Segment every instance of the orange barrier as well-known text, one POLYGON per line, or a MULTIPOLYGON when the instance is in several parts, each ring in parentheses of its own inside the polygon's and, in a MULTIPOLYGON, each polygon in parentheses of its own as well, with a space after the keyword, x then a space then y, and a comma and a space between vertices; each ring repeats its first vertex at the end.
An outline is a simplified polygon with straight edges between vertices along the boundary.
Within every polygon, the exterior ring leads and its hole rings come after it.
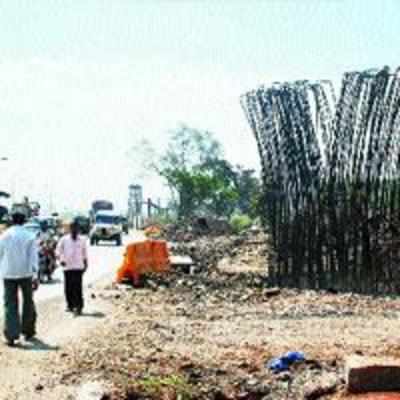
POLYGON ((117 272, 117 282, 120 282, 125 279, 132 279, 135 285, 139 284, 140 279, 140 275, 151 272, 164 272, 169 270, 170 264, 169 254, 166 242, 157 240, 146 240, 146 241, 134 243, 127 245, 122 265, 117 272))

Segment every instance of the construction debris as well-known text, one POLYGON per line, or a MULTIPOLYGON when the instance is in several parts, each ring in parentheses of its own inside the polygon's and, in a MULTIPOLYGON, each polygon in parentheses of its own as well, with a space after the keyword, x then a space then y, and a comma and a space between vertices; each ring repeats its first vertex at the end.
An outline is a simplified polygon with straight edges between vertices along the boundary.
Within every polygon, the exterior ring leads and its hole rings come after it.
MULTIPOLYGON (((254 399, 259 400, 292 399, 318 399, 341 389, 344 366, 342 359, 334 352, 330 356, 327 348, 302 338, 305 321, 342 321, 351 325, 353 320, 361 319, 363 326, 370 317, 399 315, 400 301, 395 299, 320 292, 266 288, 262 279, 254 274, 225 274, 216 270, 212 273, 187 274, 176 271, 166 275, 149 275, 142 289, 134 289, 127 285, 111 286, 95 292, 96 298, 106 298, 115 305, 115 312, 99 331, 85 341, 86 345, 68 348, 57 365, 64 365, 65 369, 59 372, 63 384, 76 384, 88 374, 108 381, 114 385, 115 393, 110 399, 139 399, 180 398, 203 399, 254 399), (276 374, 265 367, 265 362, 277 354, 285 354, 287 347, 297 348, 300 340, 307 346, 307 360, 293 364, 288 371, 276 374)), ((365 351, 358 339, 341 344, 339 336, 336 341, 342 355, 356 348, 365 351)), ((314 333, 323 342, 324 333, 314 333)), ((376 346, 372 346, 370 351, 377 351, 376 346)))
MULTIPOLYGON (((55 354, 52 363, 57 366, 51 381, 40 382, 47 388, 53 385, 79 386, 87 381, 106 381, 111 388, 107 393, 109 400, 146 399, 167 399, 218 400, 333 399, 340 398, 345 389, 344 358, 351 353, 374 355, 378 352, 393 354, 399 351, 396 339, 391 343, 387 336, 380 336, 376 345, 369 332, 377 330, 372 317, 380 321, 396 321, 400 313, 400 300, 390 297, 375 297, 351 294, 336 294, 331 291, 303 291, 270 286, 265 261, 254 267, 258 255, 268 253, 264 233, 258 232, 234 236, 215 237, 212 241, 203 238, 171 247, 183 256, 176 256, 174 265, 167 274, 147 274, 140 289, 124 284, 92 289, 89 295, 94 300, 105 300, 113 306, 113 311, 99 328, 82 343, 65 349, 62 354, 55 354), (294 349, 299 349, 308 355, 300 362, 293 362, 286 371, 273 371, 266 367, 266 361, 294 349), (185 270, 192 261, 193 274, 185 270), (358 331, 362 325, 362 335, 353 334, 358 331), (250 261, 246 269, 246 256, 250 261)), ((299 357, 302 353, 291 353, 299 357)))
POLYGON ((204 236, 214 237, 232 234, 232 229, 229 223, 224 219, 218 219, 207 217, 197 217, 183 223, 169 224, 163 228, 162 234, 169 242, 189 242, 204 236))
POLYGON ((319 399, 324 396, 334 393, 337 389, 340 383, 337 374, 325 373, 320 378, 315 381, 309 382, 305 384, 304 391, 304 400, 315 400, 319 399))
POLYGON ((267 273, 268 246, 267 237, 263 232, 259 231, 255 233, 247 232, 241 235, 218 236, 211 239, 207 237, 202 237, 188 242, 172 243, 170 250, 173 255, 190 256, 195 266, 194 272, 210 272, 218 268, 222 272, 232 273, 249 272, 253 271, 258 272, 262 271, 267 273))

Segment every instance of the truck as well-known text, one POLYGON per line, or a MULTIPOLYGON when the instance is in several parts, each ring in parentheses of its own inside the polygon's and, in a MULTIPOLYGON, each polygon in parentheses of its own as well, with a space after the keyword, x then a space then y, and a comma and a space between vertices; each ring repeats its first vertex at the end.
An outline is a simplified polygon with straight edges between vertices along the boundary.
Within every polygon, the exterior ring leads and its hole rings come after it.
POLYGON ((111 210, 98 210, 94 215, 93 225, 90 232, 89 236, 91 245, 97 245, 101 241, 110 241, 114 242, 119 247, 122 243, 122 237, 123 233, 122 226, 120 219, 120 215, 111 210))
POLYGON ((91 207, 90 212, 89 212, 92 223, 94 223, 94 219, 97 212, 102 211, 111 211, 115 208, 114 207, 113 203, 107 200, 95 200, 94 202, 93 200, 91 207))

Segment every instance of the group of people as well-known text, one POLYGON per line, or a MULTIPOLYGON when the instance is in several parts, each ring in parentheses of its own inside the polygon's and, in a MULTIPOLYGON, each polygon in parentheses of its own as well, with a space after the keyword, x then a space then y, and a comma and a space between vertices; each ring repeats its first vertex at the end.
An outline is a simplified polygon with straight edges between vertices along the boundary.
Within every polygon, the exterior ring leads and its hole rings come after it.
MULTIPOLYGON (((34 300, 34 292, 39 288, 39 251, 36 237, 24 227, 26 216, 20 212, 14 212, 12 216, 12 226, 0 235, 0 276, 4 284, 4 334, 7 345, 14 346, 22 334, 27 342, 34 339, 36 334, 36 323, 37 315, 34 300), (22 293, 22 316, 19 311, 19 293, 22 293)), ((56 251, 57 261, 64 271, 64 290, 66 302, 66 311, 73 312, 77 315, 81 315, 84 305, 82 278, 88 267, 88 261, 86 240, 79 235, 79 225, 73 221, 69 226, 69 230, 58 242, 56 251)))

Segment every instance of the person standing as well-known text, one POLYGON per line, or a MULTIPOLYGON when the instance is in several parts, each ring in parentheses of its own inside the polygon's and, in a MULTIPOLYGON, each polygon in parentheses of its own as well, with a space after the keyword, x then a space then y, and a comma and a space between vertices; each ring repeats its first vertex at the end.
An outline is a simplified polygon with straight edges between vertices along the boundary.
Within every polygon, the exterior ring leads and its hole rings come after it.
POLYGON ((26 340, 32 340, 36 334, 36 311, 32 292, 38 288, 38 248, 35 236, 23 227, 26 220, 25 214, 19 212, 12 213, 12 226, 0 235, 0 272, 4 285, 4 335, 9 346, 13 346, 22 333, 26 340), (23 304, 22 311, 22 323, 20 319, 18 298, 20 289, 22 293, 23 304))
POLYGON ((60 240, 57 246, 56 253, 61 265, 64 270, 64 283, 65 295, 67 306, 67 311, 76 313, 74 315, 81 315, 84 306, 83 289, 83 275, 88 266, 87 249, 86 240, 79 235, 79 225, 74 221, 70 226, 70 232, 64 235, 60 240))

